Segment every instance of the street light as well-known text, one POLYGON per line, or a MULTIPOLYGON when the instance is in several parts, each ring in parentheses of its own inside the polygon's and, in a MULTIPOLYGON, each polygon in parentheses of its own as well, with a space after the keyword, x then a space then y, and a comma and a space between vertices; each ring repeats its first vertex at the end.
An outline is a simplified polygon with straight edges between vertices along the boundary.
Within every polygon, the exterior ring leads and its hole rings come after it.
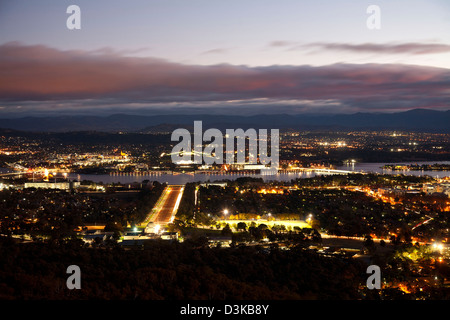
POLYGON ((229 212, 228 209, 224 209, 223 211, 224 215, 228 215, 229 212))
POLYGON ((444 247, 442 243, 435 243, 434 242, 433 247, 436 251, 438 251, 443 252, 441 251, 445 248, 444 247))

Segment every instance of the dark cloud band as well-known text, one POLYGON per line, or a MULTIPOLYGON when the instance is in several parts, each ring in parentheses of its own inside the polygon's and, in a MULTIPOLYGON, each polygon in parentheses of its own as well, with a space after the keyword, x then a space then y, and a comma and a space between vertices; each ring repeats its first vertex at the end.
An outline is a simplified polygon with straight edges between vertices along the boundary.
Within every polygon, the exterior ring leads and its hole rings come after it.
POLYGON ((30 101, 90 101, 93 106, 103 104, 120 104, 142 103, 167 105, 185 103, 193 104, 198 103, 216 105, 222 102, 224 106, 231 101, 254 101, 258 99, 267 99, 271 105, 288 101, 308 101, 312 107, 315 101, 332 101, 336 111, 351 106, 353 110, 376 110, 416 108, 445 108, 450 106, 450 69, 394 64, 337 64, 325 66, 280 66, 258 67, 236 66, 226 64, 209 66, 185 65, 152 58, 125 57, 111 52, 62 51, 40 45, 28 46, 15 43, 0 45, 0 100, 6 107, 13 102, 30 101))

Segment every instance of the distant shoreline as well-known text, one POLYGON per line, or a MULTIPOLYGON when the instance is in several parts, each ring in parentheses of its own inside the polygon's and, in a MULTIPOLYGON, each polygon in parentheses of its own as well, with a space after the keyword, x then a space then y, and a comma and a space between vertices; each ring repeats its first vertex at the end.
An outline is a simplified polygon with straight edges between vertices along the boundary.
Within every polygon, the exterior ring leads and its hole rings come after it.
POLYGON ((387 164, 382 167, 383 169, 387 170, 402 171, 406 170, 415 171, 450 171, 450 164, 441 164, 435 163, 437 164, 420 164, 422 165, 414 164, 405 165, 391 164, 387 164))

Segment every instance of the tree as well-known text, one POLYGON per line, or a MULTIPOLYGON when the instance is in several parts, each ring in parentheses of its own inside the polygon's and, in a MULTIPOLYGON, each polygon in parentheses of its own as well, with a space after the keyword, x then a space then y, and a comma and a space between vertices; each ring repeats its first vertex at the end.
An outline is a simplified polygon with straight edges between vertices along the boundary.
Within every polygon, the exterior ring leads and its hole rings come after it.
POLYGON ((241 222, 237 223, 237 230, 239 230, 246 231, 247 227, 246 223, 244 222, 241 222))
POLYGON ((373 246, 374 244, 374 242, 371 236, 370 235, 366 235, 364 239, 365 239, 364 242, 364 246, 366 246, 368 248, 373 246))
POLYGON ((315 242, 322 242, 322 239, 320 233, 315 229, 313 229, 312 234, 312 241, 315 242))
POLYGON ((310 223, 311 227, 312 228, 318 230, 320 229, 320 224, 319 220, 315 219, 312 219, 310 223))
POLYGON ((221 234, 225 236, 232 235, 232 231, 228 223, 227 223, 223 229, 222 228, 221 234))
POLYGON ((268 226, 265 224, 260 224, 258 227, 259 230, 264 230, 268 229, 268 226))
POLYGON ((116 222, 108 221, 105 225, 104 231, 107 232, 123 232, 123 227, 121 223, 116 222))

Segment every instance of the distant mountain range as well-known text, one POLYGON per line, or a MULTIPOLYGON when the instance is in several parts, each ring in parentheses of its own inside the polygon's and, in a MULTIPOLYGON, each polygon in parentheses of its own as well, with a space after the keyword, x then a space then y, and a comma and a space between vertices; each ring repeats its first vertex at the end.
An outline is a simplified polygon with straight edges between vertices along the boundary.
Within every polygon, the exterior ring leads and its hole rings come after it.
POLYGON ((26 117, 14 119, 0 119, 0 128, 24 131, 41 132, 101 131, 106 132, 117 132, 121 131, 154 133, 161 132, 170 132, 179 127, 192 128, 195 120, 202 120, 204 129, 209 128, 217 128, 221 130, 228 128, 269 128, 310 130, 323 129, 333 129, 338 130, 353 129, 357 130, 368 129, 387 129, 450 133, 450 111, 437 111, 422 109, 415 109, 410 111, 395 113, 366 113, 323 115, 306 114, 290 115, 285 114, 271 115, 238 116, 230 115, 163 115, 145 116, 139 115, 117 114, 106 116, 66 116, 44 117, 26 117))

